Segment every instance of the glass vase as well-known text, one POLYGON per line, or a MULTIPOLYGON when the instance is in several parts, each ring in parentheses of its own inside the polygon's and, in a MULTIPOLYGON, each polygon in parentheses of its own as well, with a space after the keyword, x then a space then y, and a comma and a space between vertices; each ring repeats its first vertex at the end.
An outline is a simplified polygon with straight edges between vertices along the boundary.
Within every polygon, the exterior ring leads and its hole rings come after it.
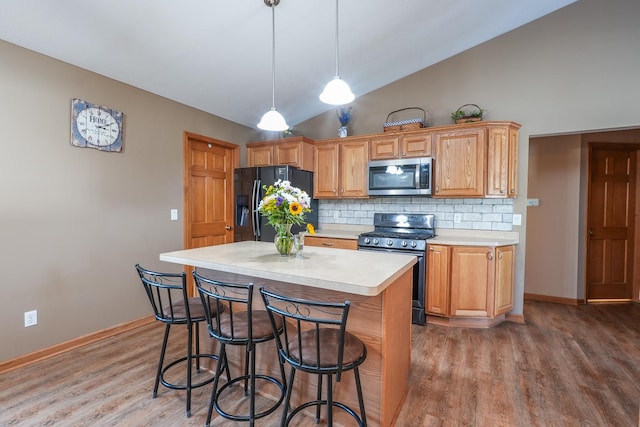
POLYGON ((274 243, 277 251, 281 256, 289 256, 292 250, 294 242, 294 237, 291 231, 292 224, 284 224, 275 226, 276 234, 274 239, 274 243))

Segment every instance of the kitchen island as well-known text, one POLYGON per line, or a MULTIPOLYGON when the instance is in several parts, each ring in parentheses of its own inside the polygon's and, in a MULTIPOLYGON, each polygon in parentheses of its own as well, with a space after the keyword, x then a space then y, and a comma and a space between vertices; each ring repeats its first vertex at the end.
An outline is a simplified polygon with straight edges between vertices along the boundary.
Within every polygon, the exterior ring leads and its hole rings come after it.
MULTIPOLYGON (((392 426, 408 390, 411 342, 412 269, 417 260, 415 256, 377 252, 305 247, 303 258, 281 257, 276 253, 273 243, 247 241, 160 254, 159 260, 207 269, 199 272, 215 279, 254 283, 256 290, 263 286, 273 291, 295 297, 338 302, 351 300, 347 329, 365 342, 368 352, 367 359, 360 369, 369 426, 392 426)), ((353 375, 347 375, 335 387, 334 398, 352 407, 357 408, 353 375)), ((277 373, 277 358, 275 344, 270 343, 259 351, 258 362, 261 369, 277 373)), ((316 378, 310 375, 294 392, 294 397, 301 401, 315 399, 316 378)), ((232 368, 237 370, 242 358, 239 352, 232 362, 232 368)), ((339 423, 343 411, 334 411, 339 423)), ((258 304, 262 304, 261 298, 255 298, 258 304)))

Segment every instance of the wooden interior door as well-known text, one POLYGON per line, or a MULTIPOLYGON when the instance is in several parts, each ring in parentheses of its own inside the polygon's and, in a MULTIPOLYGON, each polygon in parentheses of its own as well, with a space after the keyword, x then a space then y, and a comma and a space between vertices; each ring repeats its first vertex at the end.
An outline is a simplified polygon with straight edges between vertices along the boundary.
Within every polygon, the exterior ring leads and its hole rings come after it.
MULTIPOLYGON (((184 140, 184 200, 183 204, 184 214, 184 249, 230 243, 234 241, 233 224, 233 215, 234 207, 233 202, 234 168, 238 166, 239 158, 237 145, 190 133, 185 131, 184 140)), ((191 295, 196 295, 190 275, 192 268, 187 268, 191 295)))
POLYGON ((612 144, 602 145, 592 144, 590 148, 587 252, 587 300, 627 300, 632 299, 635 220, 636 153, 637 146, 630 144, 612 144))

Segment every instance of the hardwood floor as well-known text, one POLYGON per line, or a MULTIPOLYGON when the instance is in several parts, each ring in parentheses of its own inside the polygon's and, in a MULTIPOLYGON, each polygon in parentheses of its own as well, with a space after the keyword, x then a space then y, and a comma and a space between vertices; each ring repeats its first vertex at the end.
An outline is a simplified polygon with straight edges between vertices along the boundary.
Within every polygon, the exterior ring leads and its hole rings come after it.
MULTIPOLYGON (((396 426, 640 426, 640 304, 567 306, 545 302, 527 301, 524 308, 526 324, 504 323, 491 329, 477 330, 436 326, 413 327, 412 367, 409 392, 396 426)), ((151 398, 156 363, 163 330, 157 323, 0 375, 0 426, 203 426, 206 418, 210 386, 195 390, 192 397, 192 418, 184 418, 184 392, 169 390, 161 386, 156 400, 151 398)), ((272 417, 258 421, 259 426, 277 426, 278 411, 272 417)), ((184 344, 175 338, 168 352, 177 355, 182 351, 184 344)), ((211 424, 216 426, 235 425, 217 416, 211 424)), ((315 426, 312 419, 303 419, 298 426, 315 426)))

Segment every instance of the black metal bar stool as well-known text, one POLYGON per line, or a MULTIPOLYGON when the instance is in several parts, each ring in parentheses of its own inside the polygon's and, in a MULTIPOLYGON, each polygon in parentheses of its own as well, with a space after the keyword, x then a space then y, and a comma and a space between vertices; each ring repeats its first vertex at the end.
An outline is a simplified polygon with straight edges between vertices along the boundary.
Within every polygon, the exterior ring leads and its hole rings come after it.
POLYGON ((253 310, 253 284, 239 284, 219 281, 200 275, 195 270, 193 274, 203 305, 212 312, 218 312, 217 316, 208 318, 209 335, 221 343, 221 348, 205 427, 210 425, 213 409, 224 418, 236 421, 248 421, 250 426, 254 426, 255 420, 273 413, 283 401, 286 382, 284 367, 278 362, 281 379, 266 375, 256 373, 256 344, 273 340, 283 328, 277 323, 273 329, 266 310, 253 310), (222 372, 222 366, 228 365, 226 345, 245 346, 244 374, 231 379, 227 372, 227 382, 219 388, 219 378, 222 372), (235 414, 221 408, 221 396, 233 386, 240 383, 244 386, 244 397, 249 396, 249 413, 235 414), (261 380, 261 384, 274 384, 280 397, 260 412, 256 412, 256 380, 261 380))
POLYGON ((199 297, 187 298, 186 273, 163 273, 144 269, 137 263, 136 268, 152 307, 156 319, 166 324, 152 396, 156 398, 160 382, 169 389, 186 390, 186 416, 191 417, 191 391, 214 381, 215 377, 207 369, 201 369, 200 360, 204 358, 218 360, 218 356, 213 354, 200 354, 199 323, 204 322, 211 316, 216 316, 216 311, 206 313, 199 297), (177 324, 186 325, 188 334, 187 355, 165 364, 165 355, 171 326, 177 324), (186 383, 172 382, 164 378, 168 371, 175 366, 182 363, 186 364, 186 383), (194 375, 200 377, 194 384, 194 375), (193 335, 195 334, 195 350, 193 343, 193 335), (195 374, 193 363, 195 359, 195 374))
POLYGON ((283 334, 276 337, 280 358, 290 364, 291 368, 280 427, 288 426, 294 416, 304 409, 312 406, 316 407, 316 423, 320 422, 320 412, 323 405, 327 406, 327 426, 333 426, 333 406, 345 411, 355 419, 359 426, 366 426, 366 416, 358 367, 365 361, 367 354, 366 346, 358 337, 346 331, 347 318, 351 302, 337 303, 321 302, 283 296, 261 288, 260 291, 274 328, 285 324, 283 334), (288 414, 296 370, 318 375, 317 399, 297 406, 288 414), (355 411, 344 404, 333 400, 333 377, 340 382, 343 371, 354 370, 356 388, 360 412, 360 417, 355 411), (322 398, 322 377, 327 377, 326 399, 322 398))

